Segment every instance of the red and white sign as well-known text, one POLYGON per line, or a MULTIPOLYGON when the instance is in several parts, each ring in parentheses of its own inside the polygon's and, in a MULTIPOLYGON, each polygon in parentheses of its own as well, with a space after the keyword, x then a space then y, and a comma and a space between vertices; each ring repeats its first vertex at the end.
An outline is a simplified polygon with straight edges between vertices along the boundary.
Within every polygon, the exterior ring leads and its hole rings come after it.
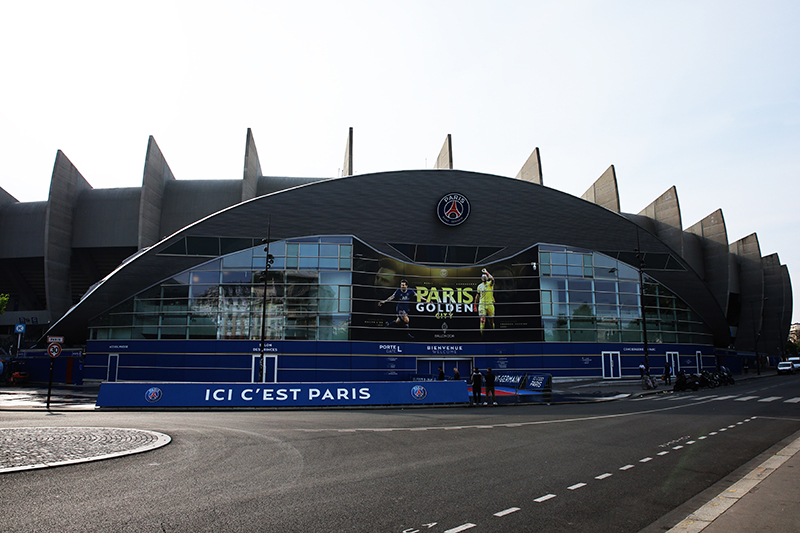
POLYGON ((59 356, 62 350, 61 345, 57 343, 51 343, 50 345, 49 343, 47 350, 50 356, 50 357, 54 358, 59 356))

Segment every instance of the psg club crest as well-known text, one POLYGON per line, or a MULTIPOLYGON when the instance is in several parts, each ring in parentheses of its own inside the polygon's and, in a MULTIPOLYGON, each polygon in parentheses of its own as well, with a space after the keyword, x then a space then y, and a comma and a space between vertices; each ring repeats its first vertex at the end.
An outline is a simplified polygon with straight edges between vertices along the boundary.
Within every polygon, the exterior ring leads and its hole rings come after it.
POLYGON ((470 205, 468 199, 463 195, 459 193, 449 193, 440 200, 437 207, 437 216, 442 223, 448 226, 456 226, 464 222, 470 214, 470 205))
POLYGON ((157 402, 161 399, 163 394, 161 389, 157 387, 153 387, 148 389, 145 394, 145 398, 148 402, 153 403, 157 402))
POLYGON ((427 395, 427 391, 424 386, 419 385, 415 385, 417 386, 412 387, 411 392, 412 397, 417 400, 423 400, 427 395))

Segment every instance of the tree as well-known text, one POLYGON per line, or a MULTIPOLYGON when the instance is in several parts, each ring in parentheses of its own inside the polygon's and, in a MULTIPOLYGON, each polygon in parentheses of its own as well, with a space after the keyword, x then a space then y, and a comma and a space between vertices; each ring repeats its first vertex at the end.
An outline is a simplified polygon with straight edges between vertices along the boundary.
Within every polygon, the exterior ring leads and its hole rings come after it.
POLYGON ((0 315, 4 314, 7 303, 10 297, 8 294, 4 294, 0 293, 0 315))

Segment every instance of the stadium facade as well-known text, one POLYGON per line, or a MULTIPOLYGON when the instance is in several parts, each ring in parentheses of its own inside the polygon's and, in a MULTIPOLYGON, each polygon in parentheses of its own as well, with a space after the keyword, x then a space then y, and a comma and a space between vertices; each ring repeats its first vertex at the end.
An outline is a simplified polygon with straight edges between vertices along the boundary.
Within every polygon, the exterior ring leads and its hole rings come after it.
POLYGON ((0 292, 12 296, 0 323, 6 350, 13 351, 17 344, 42 349, 48 336, 64 336, 65 346, 79 349, 81 374, 86 380, 137 381, 295 382, 400 380, 445 369, 466 375, 473 366, 551 373, 557 378, 620 377, 639 374, 638 365, 645 360, 660 373, 668 360, 676 370, 760 365, 780 356, 791 324, 792 294, 788 270, 775 253, 762 257, 756 233, 730 244, 721 210, 684 229, 674 186, 637 214, 622 213, 613 165, 579 198, 544 186, 537 148, 515 178, 453 170, 452 143, 448 134, 434 169, 352 175, 353 133, 350 129, 341 178, 288 178, 263 175, 251 130, 247 131, 243 179, 177 181, 153 137, 149 138, 142 187, 94 190, 61 151, 57 154, 47 202, 19 202, 0 188, 0 292), (494 316, 481 322, 477 295, 483 268, 494 278, 494 316), (411 291, 407 325, 391 297, 404 279, 411 291), (13 335, 18 323, 27 324, 24 339, 13 335))

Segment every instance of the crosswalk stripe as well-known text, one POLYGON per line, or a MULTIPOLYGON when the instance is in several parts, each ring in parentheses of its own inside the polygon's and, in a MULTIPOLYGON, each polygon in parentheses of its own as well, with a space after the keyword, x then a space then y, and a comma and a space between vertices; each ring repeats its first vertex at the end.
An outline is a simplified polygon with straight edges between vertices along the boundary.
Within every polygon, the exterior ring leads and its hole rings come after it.
POLYGON ((758 398, 758 396, 746 396, 738 398, 734 401, 747 401, 758 398))
POLYGON ((785 400, 785 403, 800 403, 800 397, 796 397, 791 399, 785 400))
POLYGON ((772 397, 768 397, 757 401, 761 402, 771 402, 783 398, 774 396, 772 397))

